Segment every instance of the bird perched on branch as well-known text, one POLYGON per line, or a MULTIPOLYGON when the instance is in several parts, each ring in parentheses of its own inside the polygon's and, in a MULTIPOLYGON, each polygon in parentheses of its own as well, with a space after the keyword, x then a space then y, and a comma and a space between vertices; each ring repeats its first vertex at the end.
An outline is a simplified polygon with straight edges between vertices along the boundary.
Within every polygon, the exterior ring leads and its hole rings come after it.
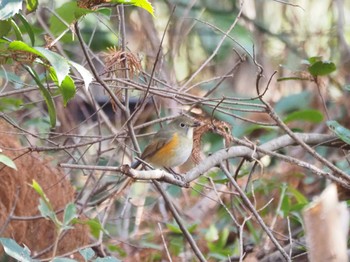
MULTIPOLYGON (((160 129, 154 136, 144 150, 141 156, 141 159, 156 168, 162 168, 160 167, 169 168, 181 165, 187 161, 191 154, 193 146, 193 129, 201 124, 199 122, 185 115, 182 115, 177 117, 160 129)), ((133 168, 137 168, 141 163, 141 161, 137 161, 130 166, 133 168)))

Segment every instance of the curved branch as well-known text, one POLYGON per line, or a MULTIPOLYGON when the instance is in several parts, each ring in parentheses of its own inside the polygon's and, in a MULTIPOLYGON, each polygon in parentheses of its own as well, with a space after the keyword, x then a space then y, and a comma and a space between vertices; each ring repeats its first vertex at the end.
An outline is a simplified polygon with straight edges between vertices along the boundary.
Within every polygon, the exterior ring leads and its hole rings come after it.
MULTIPOLYGON (((189 171, 183 176, 177 176, 162 170, 138 170, 130 168, 128 165, 124 165, 117 167, 108 167, 68 164, 62 163, 58 166, 65 168, 99 170, 115 172, 119 172, 135 180, 152 180, 161 181, 180 186, 181 187, 188 187, 190 183, 212 168, 219 165, 223 161, 231 158, 240 157, 246 157, 247 159, 256 158, 260 158, 265 155, 276 157, 283 161, 302 167, 317 175, 324 177, 338 183, 346 188, 350 188, 350 184, 346 181, 307 162, 288 156, 274 152, 285 147, 299 145, 295 140, 288 135, 284 135, 258 146, 248 142, 234 138, 234 141, 241 146, 234 146, 220 150, 208 157, 195 167, 189 171)), ((339 147, 342 142, 337 139, 334 135, 303 133, 297 133, 296 136, 302 141, 310 146, 319 145, 333 147, 339 147)))
POLYGON ((118 172, 123 174, 134 180, 142 180, 147 181, 152 180, 161 181, 180 186, 181 187, 189 187, 189 184, 184 180, 182 176, 172 174, 163 170, 158 169, 152 170, 139 170, 133 169, 128 165, 123 165, 119 167, 97 166, 84 165, 72 164, 62 163, 58 165, 63 168, 79 169, 90 170, 97 170, 114 172, 118 172))
MULTIPOLYGON (((350 184, 347 181, 340 178, 331 173, 324 171, 317 167, 309 163, 287 156, 274 152, 287 146, 292 146, 299 145, 295 140, 288 135, 283 135, 283 136, 276 138, 259 146, 234 138, 234 142, 243 146, 233 146, 216 152, 208 157, 193 169, 186 173, 185 178, 185 182, 190 182, 196 179, 211 168, 216 166, 226 159, 237 157, 258 158, 262 157, 264 155, 268 155, 276 157, 282 160, 299 166, 308 169, 313 173, 325 177, 342 185, 343 187, 350 188, 350 184)), ((299 140, 308 145, 318 145, 320 144, 333 146, 332 141, 337 139, 334 135, 314 134, 306 134, 298 133, 294 134, 299 140)))

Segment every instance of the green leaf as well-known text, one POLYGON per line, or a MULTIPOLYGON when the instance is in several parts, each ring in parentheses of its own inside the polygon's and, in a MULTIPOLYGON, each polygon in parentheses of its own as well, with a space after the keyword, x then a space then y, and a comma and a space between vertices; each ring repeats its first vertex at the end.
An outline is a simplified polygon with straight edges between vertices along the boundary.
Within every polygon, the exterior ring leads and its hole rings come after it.
POLYGON ((0 111, 4 111, 3 112, 7 110, 11 111, 14 110, 18 110, 23 104, 23 100, 19 98, 7 97, 2 97, 4 98, 0 98, 0 111))
POLYGON ((38 56, 43 57, 43 56, 40 52, 21 41, 12 41, 9 45, 9 50, 16 51, 23 51, 32 53, 38 56))
POLYGON ((61 257, 57 257, 53 259, 52 262, 77 262, 77 260, 68 258, 61 257))
POLYGON ((298 204, 300 204, 305 205, 309 203, 308 199, 298 190, 292 187, 288 187, 288 192, 290 192, 296 200, 298 204))
POLYGON ((58 80, 55 72, 53 68, 51 66, 50 71, 50 76, 51 78, 56 84, 58 86, 63 98, 64 104, 65 107, 70 99, 71 100, 74 97, 76 93, 76 89, 75 84, 72 78, 71 78, 68 74, 60 85, 58 84, 58 80))
POLYGON ((84 82, 84 85, 87 92, 88 90, 88 88, 93 79, 93 77, 91 73, 89 71, 79 64, 76 63, 72 61, 69 61, 69 64, 75 68, 83 78, 84 82))
POLYGON ((315 57, 311 57, 307 60, 309 63, 311 65, 317 62, 322 61, 322 56, 313 56, 315 57))
POLYGON ((226 227, 225 227, 220 234, 220 236, 217 244, 218 244, 219 247, 224 248, 226 245, 229 234, 229 229, 226 227))
POLYGON ((51 95, 48 90, 44 87, 39 78, 39 77, 35 71, 31 68, 27 66, 25 66, 26 69, 31 75, 37 84, 43 96, 45 101, 48 108, 49 115, 50 119, 51 126, 54 127, 56 126, 56 110, 54 102, 51 95))
POLYGON ((23 41, 23 38, 22 33, 17 24, 13 19, 11 19, 11 23, 12 27, 14 30, 16 37, 17 40, 23 41))
POLYGON ((48 218, 54 222, 54 223, 58 225, 58 219, 55 213, 51 207, 48 202, 47 202, 42 198, 40 198, 39 201, 38 210, 39 208, 40 213, 43 217, 48 218))
POLYGON ((302 211, 308 204, 304 203, 305 204, 301 203, 299 204, 294 204, 290 207, 290 211, 289 215, 293 214, 295 212, 297 213, 302 211))
POLYGON ((94 262, 120 262, 122 261, 118 259, 110 256, 106 256, 108 257, 99 257, 94 260, 94 262))
POLYGON ((11 21, 7 20, 3 20, 5 21, 0 21, 0 38, 4 36, 7 36, 8 32, 9 33, 11 29, 11 21))
POLYGON ((260 233, 258 233, 253 224, 252 221, 247 221, 247 225, 246 223, 248 229, 251 234, 251 238, 252 238, 254 242, 259 243, 261 240, 260 233))
POLYGON ((58 54, 47 49, 40 47, 35 47, 33 48, 21 41, 12 41, 9 45, 9 50, 16 51, 23 51, 32 53, 42 58, 44 58, 49 61, 49 62, 55 71, 55 72, 57 76, 58 85, 61 85, 62 82, 68 74, 70 69, 70 67, 66 59, 58 54))
POLYGON ((37 9, 38 5, 38 1, 36 0, 26 0, 26 7, 29 12, 33 12, 37 9))
POLYGON ((111 14, 112 16, 112 12, 111 8, 102 8, 104 7, 100 8, 97 10, 96 11, 96 12, 100 13, 109 18, 110 18, 111 14))
POLYGON ((6 254, 15 259, 22 262, 35 262, 39 260, 35 260, 30 257, 30 251, 28 248, 19 246, 13 239, 7 238, 0 238, 0 242, 2 245, 6 254))
POLYGON ((38 193, 40 197, 45 198, 46 198, 46 194, 45 196, 44 192, 41 187, 36 181, 36 180, 33 179, 31 187, 38 193))
POLYGON ((208 230, 205 235, 205 239, 209 242, 213 242, 219 239, 219 233, 217 229, 214 224, 211 224, 208 230))
POLYGON ((54 69, 57 77, 58 85, 62 85, 61 84, 68 74, 70 69, 70 67, 66 59, 58 54, 42 47, 35 47, 35 49, 41 53, 43 57, 44 57, 49 61, 51 65, 54 69))
POLYGON ((31 25, 30 25, 25 17, 20 13, 17 16, 21 21, 31 41, 32 46, 34 46, 35 42, 35 37, 34 32, 31 25))
MULTIPOLYGON (((172 224, 168 223, 166 224, 168 228, 168 229, 174 233, 178 234, 182 234, 183 233, 179 226, 177 224, 173 223, 172 224)), ((197 228, 198 224, 194 223, 194 224, 187 226, 186 225, 187 230, 191 233, 193 233, 196 228, 197 228)))
POLYGON ((276 104, 275 107, 275 111, 279 114, 284 114, 292 112, 298 110, 305 110, 309 108, 311 103, 312 97, 311 92, 305 91, 302 92, 282 97, 276 104))
POLYGON ((182 234, 182 232, 178 225, 177 224, 173 224, 167 223, 166 225, 169 230, 173 233, 178 234, 182 234))
POLYGON ((100 222, 97 218, 93 218, 95 219, 90 219, 87 221, 82 221, 83 224, 87 224, 89 226, 91 234, 96 238, 100 237, 99 236, 101 231, 108 233, 104 230, 104 229, 101 223, 100 222))
POLYGON ((65 208, 63 222, 63 224, 67 226, 67 225, 71 224, 72 220, 77 217, 78 217, 77 212, 76 205, 73 203, 69 203, 65 208))
POLYGON ((57 217, 55 212, 51 205, 50 201, 47 197, 40 185, 33 179, 32 185, 31 185, 34 190, 40 195, 39 204, 38 208, 42 216, 46 217, 44 218, 49 218, 54 223, 57 228, 61 227, 62 225, 58 218, 57 217))
POLYGON ((127 257, 127 252, 121 247, 117 245, 116 245, 111 244, 107 246, 108 250, 112 252, 118 253, 119 256, 124 258, 127 257))
POLYGON ((285 117, 284 122, 287 123, 294 121, 305 121, 313 123, 319 123, 323 121, 323 114, 317 110, 313 110, 311 109, 309 110, 302 110, 296 111, 290 114, 285 117))
POLYGON ((154 9, 151 3, 147 0, 112 0, 111 2, 123 4, 130 4, 141 8, 145 10, 151 14, 154 18, 154 9))
POLYGON ((85 261, 91 260, 95 255, 95 253, 92 248, 87 248, 79 250, 79 252, 83 257, 85 261))
POLYGON ((291 206, 291 201, 290 196, 289 196, 286 194, 284 194, 283 197, 281 204, 281 211, 280 209, 281 215, 282 217, 286 217, 289 214, 291 206))
POLYGON ((63 97, 64 105, 65 107, 69 101, 74 97, 76 93, 76 89, 75 84, 72 78, 68 75, 67 75, 60 86, 59 87, 60 90, 63 97))
POLYGON ((350 144, 350 130, 339 124, 337 121, 332 120, 326 122, 327 126, 343 141, 348 144, 350 144))
POLYGON ((318 76, 327 75, 331 73, 336 70, 336 67, 334 63, 329 61, 318 61, 314 63, 308 68, 308 71, 314 76, 318 76))
POLYGON ((13 168, 11 169, 17 170, 17 168, 15 164, 12 160, 12 159, 3 154, 0 153, 0 163, 2 163, 8 167, 13 168))
POLYGON ((223 253, 221 249, 219 252, 215 252, 217 248, 211 243, 210 244, 212 245, 208 245, 210 252, 209 254, 212 259, 214 259, 214 261, 224 261, 228 258, 226 257, 230 257, 230 254, 221 254, 223 253))
POLYGON ((57 18, 55 14, 51 16, 49 21, 51 32, 56 35, 56 34, 60 34, 67 29, 67 26, 70 26, 73 22, 77 20, 82 16, 89 13, 94 12, 88 9, 79 8, 76 1, 70 1, 57 8, 55 11, 58 17, 57 18), (65 23, 61 22, 64 21, 65 23))
POLYGON ((141 245, 143 249, 144 248, 150 248, 156 250, 162 250, 163 246, 159 244, 155 244, 154 242, 143 241, 141 245))
POLYGON ((183 236, 179 234, 180 235, 171 236, 169 239, 169 248, 171 252, 171 254, 176 255, 174 256, 179 256, 180 253, 184 251, 184 243, 183 236))
POLYGON ((44 201, 47 206, 48 209, 52 210, 52 208, 49 200, 43 190, 39 183, 34 179, 33 179, 31 187, 39 194, 41 200, 44 201))
POLYGON ((3 0, 1 1, 0 2, 0 20, 6 20, 12 17, 13 16, 21 10, 22 6, 22 0, 3 0))
POLYGON ((199 224, 195 223, 187 227, 187 229, 190 233, 194 233, 194 232, 196 229, 198 225, 199 224))
POLYGON ((348 91, 350 91, 350 84, 348 84, 343 87, 343 88, 348 91))

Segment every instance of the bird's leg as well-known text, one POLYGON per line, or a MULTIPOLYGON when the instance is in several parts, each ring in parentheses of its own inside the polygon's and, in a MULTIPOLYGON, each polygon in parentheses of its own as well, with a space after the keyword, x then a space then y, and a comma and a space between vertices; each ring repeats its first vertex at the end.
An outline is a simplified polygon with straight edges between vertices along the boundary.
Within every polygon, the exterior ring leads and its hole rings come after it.
POLYGON ((180 174, 176 172, 171 168, 165 168, 166 171, 172 174, 174 175, 172 176, 176 177, 174 178, 180 181, 184 181, 184 177, 180 174))

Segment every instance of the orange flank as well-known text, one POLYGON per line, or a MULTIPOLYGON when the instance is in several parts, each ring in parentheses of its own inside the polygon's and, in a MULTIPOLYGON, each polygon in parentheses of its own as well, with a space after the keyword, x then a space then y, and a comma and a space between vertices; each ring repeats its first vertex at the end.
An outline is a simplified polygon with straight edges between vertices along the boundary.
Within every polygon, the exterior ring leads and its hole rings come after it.
POLYGON ((147 160, 156 166, 165 166, 172 165, 165 159, 171 160, 176 153, 175 149, 177 149, 180 141, 179 142, 179 137, 177 133, 175 133, 170 141, 160 148, 154 155, 150 156, 149 156, 147 160))

